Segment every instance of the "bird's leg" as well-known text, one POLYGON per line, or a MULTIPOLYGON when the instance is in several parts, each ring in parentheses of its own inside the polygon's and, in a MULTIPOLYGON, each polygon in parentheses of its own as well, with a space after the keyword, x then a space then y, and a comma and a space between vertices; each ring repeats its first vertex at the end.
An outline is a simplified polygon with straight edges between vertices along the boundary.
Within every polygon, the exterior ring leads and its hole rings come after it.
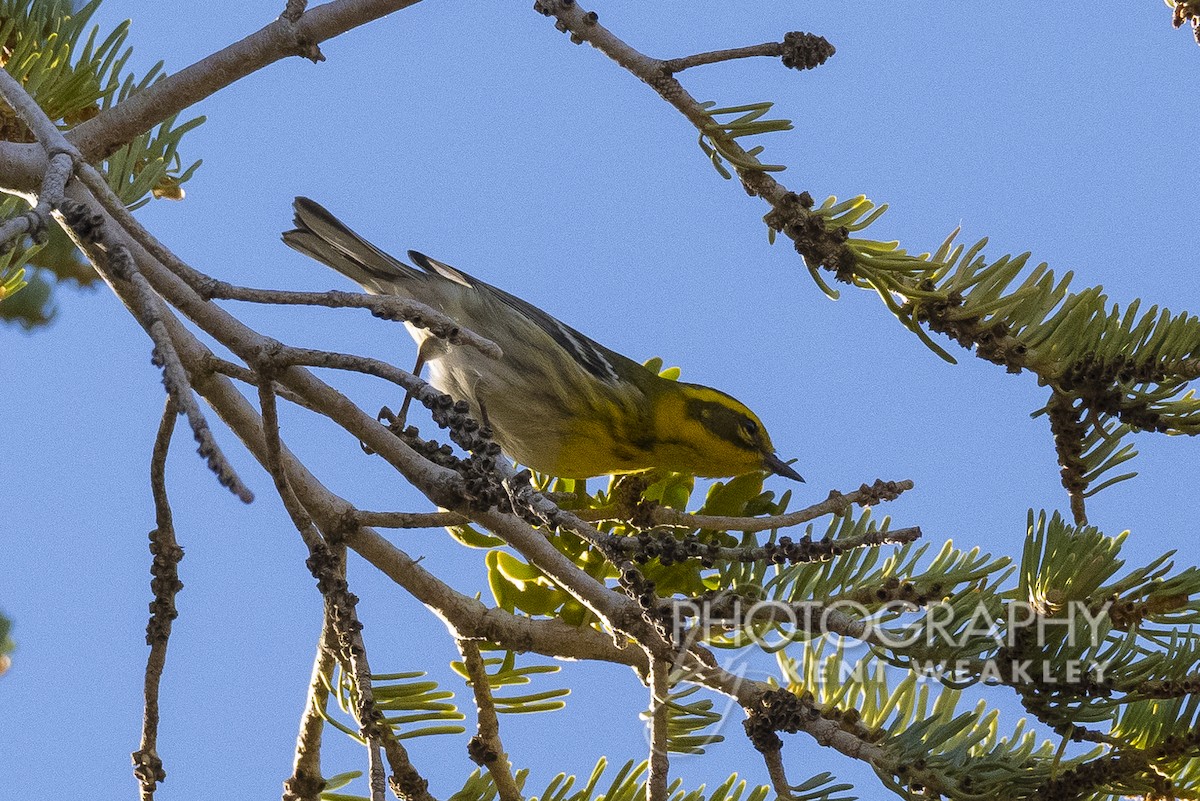
POLYGON ((476 400, 480 411, 480 418, 479 422, 484 426, 491 429, 491 426, 488 417, 486 406, 482 398, 477 394, 476 400))
MULTIPOLYGON (((396 417, 398 426, 401 430, 404 427, 408 411, 410 407, 412 399, 412 390, 407 391, 401 407, 396 417)), ((426 362, 424 355, 419 348, 415 365, 412 371, 413 375, 419 377, 422 370, 426 362)))
MULTIPOLYGON (((382 407, 377 417, 378 421, 385 424, 398 437, 405 428, 407 414, 412 400, 412 390, 408 390, 398 414, 394 414, 388 407, 382 407)), ((419 349, 416 363, 411 374, 418 376, 418 377, 426 361, 424 356, 419 349)), ((361 448, 369 455, 373 455, 374 451, 360 441, 361 448)))

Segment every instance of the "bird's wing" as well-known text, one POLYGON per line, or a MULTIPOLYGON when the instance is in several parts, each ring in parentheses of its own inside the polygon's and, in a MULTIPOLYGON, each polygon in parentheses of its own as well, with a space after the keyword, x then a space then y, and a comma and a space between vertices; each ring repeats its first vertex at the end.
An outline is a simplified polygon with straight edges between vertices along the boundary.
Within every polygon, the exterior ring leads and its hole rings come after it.
POLYGON ((446 264, 431 258, 419 252, 410 250, 407 255, 418 267, 476 291, 484 292, 523 316, 543 331, 568 352, 581 367, 596 378, 612 383, 620 381, 614 365, 618 360, 627 358, 614 352, 524 300, 446 264))

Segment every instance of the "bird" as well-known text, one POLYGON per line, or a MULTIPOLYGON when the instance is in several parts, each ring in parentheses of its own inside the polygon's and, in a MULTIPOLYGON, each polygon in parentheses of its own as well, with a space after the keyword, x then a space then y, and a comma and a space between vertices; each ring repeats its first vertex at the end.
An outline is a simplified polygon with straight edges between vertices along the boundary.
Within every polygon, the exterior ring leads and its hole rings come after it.
POLYGON ((411 265, 392 257, 349 228, 320 204, 304 196, 294 198, 295 228, 281 234, 285 244, 350 278, 371 294, 400 296, 424 303, 500 347, 500 357, 450 343, 406 322, 406 326, 418 346, 417 374, 428 364, 430 385, 455 399, 466 401, 474 418, 492 429, 494 439, 508 457, 532 470, 560 478, 579 479, 654 470, 717 478, 764 471, 802 482, 800 474, 777 455, 762 421, 749 408, 729 394, 707 386, 670 379, 602 345, 526 301, 420 252, 408 250, 411 265))

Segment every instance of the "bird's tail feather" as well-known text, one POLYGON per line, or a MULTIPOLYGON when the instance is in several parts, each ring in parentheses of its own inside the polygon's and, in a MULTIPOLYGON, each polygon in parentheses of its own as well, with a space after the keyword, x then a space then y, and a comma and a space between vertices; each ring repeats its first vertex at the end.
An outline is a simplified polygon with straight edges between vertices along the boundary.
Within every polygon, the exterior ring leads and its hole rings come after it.
POLYGON ((322 206, 306 197, 295 197, 294 204, 296 228, 282 234, 283 241, 292 248, 329 266, 370 290, 402 294, 408 294, 399 290, 408 282, 421 279, 425 274, 383 252, 348 227, 322 206))

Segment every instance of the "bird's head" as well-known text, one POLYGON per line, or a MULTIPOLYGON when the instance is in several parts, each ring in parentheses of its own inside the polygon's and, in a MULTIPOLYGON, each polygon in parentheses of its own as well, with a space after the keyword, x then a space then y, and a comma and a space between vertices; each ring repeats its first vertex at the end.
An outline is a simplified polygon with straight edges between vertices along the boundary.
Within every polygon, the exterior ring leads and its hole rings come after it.
POLYGON ((676 470, 706 477, 724 477, 738 475, 756 470, 764 470, 801 482, 805 481, 793 468, 777 456, 769 436, 761 421, 748 407, 727 394, 705 386, 683 382, 672 382, 676 386, 659 400, 658 433, 661 448, 672 453, 674 465, 664 465, 676 470))

